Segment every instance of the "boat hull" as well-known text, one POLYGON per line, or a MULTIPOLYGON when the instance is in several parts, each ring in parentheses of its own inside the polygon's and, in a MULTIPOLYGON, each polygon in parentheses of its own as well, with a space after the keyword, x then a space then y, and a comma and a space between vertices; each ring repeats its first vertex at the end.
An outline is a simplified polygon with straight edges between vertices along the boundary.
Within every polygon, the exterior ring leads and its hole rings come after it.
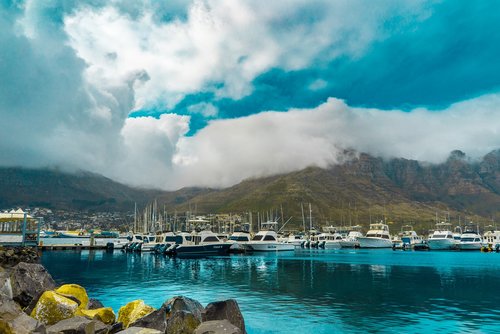
POLYGON ((482 244, 479 242, 468 242, 464 243, 460 243, 458 246, 460 250, 479 250, 482 248, 482 244))
POLYGON ((329 242, 328 241, 324 243, 324 248, 327 249, 340 249, 341 247, 341 245, 339 241, 335 241, 329 242))
POLYGON ((292 244, 283 243, 279 243, 273 242, 274 243, 260 242, 248 242, 245 246, 248 251, 266 252, 285 251, 294 251, 296 247, 292 244))
POLYGON ((340 241, 340 246, 343 248, 354 248, 359 247, 359 242, 356 240, 342 240, 344 241, 340 241))
POLYGON ((228 243, 214 243, 216 244, 196 245, 179 245, 175 250, 175 254, 180 257, 201 257, 208 256, 225 255, 229 253, 229 249, 234 244, 228 243))
POLYGON ((359 247, 362 248, 392 248, 392 241, 389 239, 378 238, 370 237, 360 237, 359 239, 358 237, 359 247))
POLYGON ((427 242, 428 245, 430 250, 452 250, 457 249, 457 245, 455 240, 453 239, 448 238, 444 239, 429 239, 427 242))

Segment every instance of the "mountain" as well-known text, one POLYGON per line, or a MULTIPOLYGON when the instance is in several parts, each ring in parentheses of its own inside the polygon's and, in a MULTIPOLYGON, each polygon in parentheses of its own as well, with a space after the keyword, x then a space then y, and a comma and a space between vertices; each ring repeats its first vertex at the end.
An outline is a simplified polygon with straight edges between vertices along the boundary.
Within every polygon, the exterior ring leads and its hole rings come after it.
POLYGON ((432 164, 400 158, 386 160, 365 154, 345 152, 344 163, 325 168, 311 167, 291 173, 247 180, 226 189, 186 188, 171 192, 132 188, 96 174, 85 172, 72 174, 54 170, 35 170, 16 168, 0 168, 0 208, 25 205, 88 210, 132 210, 135 201, 140 207, 156 198, 160 208, 164 205, 168 211, 205 213, 224 212, 240 213, 251 211, 256 222, 257 212, 265 214, 273 210, 273 215, 279 215, 282 206, 286 217, 293 216, 289 226, 302 226, 301 203, 308 217, 308 204, 311 203, 313 219, 317 225, 360 223, 366 225, 370 221, 386 218, 398 228, 401 224, 412 222, 426 230, 434 225, 437 213, 441 221, 446 216, 455 221, 473 220, 484 224, 500 217, 500 149, 488 154, 478 161, 471 160, 462 152, 454 150, 443 164, 432 164))
POLYGON ((18 206, 37 206, 49 208, 84 210, 94 210, 105 211, 109 210, 130 211, 134 209, 134 201, 143 206, 163 192, 155 190, 136 189, 119 183, 100 175, 82 171, 74 173, 68 173, 53 169, 36 169, 14 168, 8 168, 0 168, 0 208, 8 208, 18 206))
POLYGON ((480 161, 471 161, 463 152, 457 151, 452 152, 446 162, 439 164, 429 164, 401 158, 386 160, 365 154, 346 153, 345 163, 327 168, 310 167, 303 170, 283 175, 247 180, 226 189, 187 189, 161 196, 159 201, 180 211, 195 210, 199 212, 237 212, 252 211, 265 213, 283 207, 286 217, 293 216, 291 224, 302 225, 301 202, 305 207, 308 216, 308 203, 312 203, 312 213, 316 222, 322 225, 328 222, 333 224, 366 223, 371 220, 386 218, 395 221, 398 228, 404 223, 412 222, 429 229, 434 223, 437 214, 441 220, 446 218, 478 221, 485 223, 500 215, 500 149, 487 155, 480 161))

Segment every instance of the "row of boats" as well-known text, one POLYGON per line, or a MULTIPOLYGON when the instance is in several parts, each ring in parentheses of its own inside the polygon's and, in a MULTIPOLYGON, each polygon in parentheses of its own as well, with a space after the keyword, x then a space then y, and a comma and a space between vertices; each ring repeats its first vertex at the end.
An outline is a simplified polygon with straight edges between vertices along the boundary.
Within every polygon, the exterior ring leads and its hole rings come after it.
POLYGON ((113 241, 112 247, 130 252, 152 252, 160 254, 183 256, 199 256, 222 255, 231 252, 267 252, 292 251, 298 248, 322 248, 327 249, 350 248, 397 248, 421 250, 425 249, 436 250, 479 250, 487 248, 500 250, 500 231, 491 230, 481 235, 471 226, 466 226, 463 232, 459 231, 452 232, 450 223, 440 223, 436 225, 436 229, 425 239, 414 231, 410 225, 405 225, 397 236, 391 237, 388 225, 383 223, 370 224, 370 228, 366 235, 361 234, 359 225, 346 229, 327 227, 320 233, 312 229, 307 236, 303 234, 292 234, 286 237, 278 234, 275 230, 277 222, 267 222, 262 224, 260 231, 252 237, 251 233, 240 231, 229 235, 218 235, 209 230, 194 231, 190 233, 186 232, 170 232, 151 234, 131 234, 113 241))

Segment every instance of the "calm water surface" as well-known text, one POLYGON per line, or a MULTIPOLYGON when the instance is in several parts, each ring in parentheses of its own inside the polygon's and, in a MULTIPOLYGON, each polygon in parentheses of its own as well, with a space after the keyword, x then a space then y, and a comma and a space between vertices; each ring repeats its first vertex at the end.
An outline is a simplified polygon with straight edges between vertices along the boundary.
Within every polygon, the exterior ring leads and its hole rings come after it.
POLYGON ((146 254, 109 253, 102 251, 61 251, 45 252, 41 260, 58 283, 76 283, 84 286, 91 297, 97 298, 115 310, 130 301, 140 299, 157 308, 167 299, 176 295, 184 295, 198 300, 203 304, 229 298, 236 298, 244 315, 248 333, 331 333, 335 331, 350 333, 366 332, 379 333, 411 332, 472 333, 491 333, 500 331, 500 254, 473 252, 407 252, 387 250, 299 250, 286 254, 235 255, 208 259, 178 259, 146 254))

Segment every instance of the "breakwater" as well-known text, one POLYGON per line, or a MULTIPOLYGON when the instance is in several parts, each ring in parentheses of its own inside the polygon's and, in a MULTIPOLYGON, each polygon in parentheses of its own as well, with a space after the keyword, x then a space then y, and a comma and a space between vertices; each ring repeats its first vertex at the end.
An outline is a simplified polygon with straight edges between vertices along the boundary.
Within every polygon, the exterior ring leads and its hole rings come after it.
POLYGON ((246 333, 245 323, 237 302, 233 299, 211 302, 205 308, 196 300, 182 296, 176 296, 168 299, 157 309, 138 299, 121 306, 116 315, 112 308, 104 306, 99 300, 90 297, 83 286, 76 284, 57 284, 44 266, 38 263, 39 259, 36 249, 1 247, 0 252, 0 323, 0 333, 12 334, 33 333, 94 333, 98 334, 127 333, 137 333, 141 331, 151 334, 201 333, 246 333))

